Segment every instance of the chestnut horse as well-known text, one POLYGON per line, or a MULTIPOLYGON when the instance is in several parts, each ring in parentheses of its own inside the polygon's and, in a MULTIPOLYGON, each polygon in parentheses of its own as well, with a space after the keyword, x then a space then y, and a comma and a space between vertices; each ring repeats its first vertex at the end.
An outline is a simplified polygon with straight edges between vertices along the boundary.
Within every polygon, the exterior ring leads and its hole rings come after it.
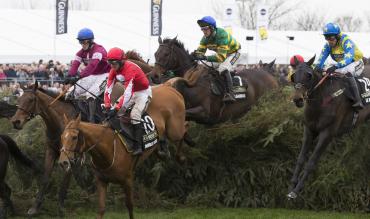
MULTIPOLYGON (((77 156, 87 152, 91 153, 93 166, 96 172, 96 177, 99 199, 99 209, 97 218, 102 218, 105 212, 105 203, 107 187, 108 183, 117 183, 123 186, 126 197, 126 206, 128 210, 130 219, 133 219, 133 186, 134 170, 137 163, 145 160, 158 146, 159 142, 145 151, 141 157, 133 157, 126 149, 116 132, 108 126, 82 122, 80 115, 77 119, 69 122, 65 118, 67 125, 61 137, 62 147, 59 162, 64 169, 68 170, 75 161, 77 156)), ((177 148, 177 156, 181 155, 181 149, 186 134, 185 119, 185 106, 183 98, 175 89, 169 86, 161 85, 153 87, 153 97, 148 107, 147 112, 153 120, 160 138, 166 138, 176 144, 177 148)))
MULTIPOLYGON (((352 94, 347 94, 347 83, 344 75, 336 75, 323 77, 320 73, 314 71, 311 67, 315 59, 315 56, 307 62, 300 63, 296 59, 297 67, 295 72, 292 76, 292 81, 295 87, 295 90, 293 98, 294 102, 297 107, 302 107, 306 104, 304 111, 304 125, 303 140, 301 148, 291 181, 291 185, 289 189, 288 198, 294 199, 303 188, 304 184, 308 177, 316 168, 319 161, 320 157, 334 138, 350 131, 366 120, 370 118, 370 107, 368 105, 356 114, 352 106, 352 102, 349 97, 352 94), (310 149, 314 149, 310 157, 308 155, 310 149), (307 162, 306 166, 303 169, 303 165, 307 162)), ((362 81, 367 82, 368 86, 370 81, 370 68, 365 68, 362 81)), ((368 97, 366 101, 370 101, 368 97)), ((366 90, 370 89, 367 86, 366 90)))
MULTIPOLYGON (((184 97, 186 105, 186 116, 187 120, 196 121, 194 122, 210 125, 216 124, 230 120, 235 120, 247 113, 250 109, 266 91, 274 89, 278 87, 277 79, 263 68, 255 69, 246 69, 237 73, 238 79, 244 83, 240 86, 244 91, 239 94, 245 96, 234 103, 226 103, 222 101, 222 90, 217 94, 212 88, 217 87, 223 87, 224 80, 220 78, 219 73, 214 69, 205 65, 198 65, 193 59, 182 43, 175 38, 163 40, 159 38, 159 47, 155 54, 156 61, 153 73, 156 77, 160 79, 162 74, 168 71, 173 71, 178 78, 173 78, 166 82, 177 89, 184 97)), ((266 65, 268 67, 273 66, 274 62, 266 65)))

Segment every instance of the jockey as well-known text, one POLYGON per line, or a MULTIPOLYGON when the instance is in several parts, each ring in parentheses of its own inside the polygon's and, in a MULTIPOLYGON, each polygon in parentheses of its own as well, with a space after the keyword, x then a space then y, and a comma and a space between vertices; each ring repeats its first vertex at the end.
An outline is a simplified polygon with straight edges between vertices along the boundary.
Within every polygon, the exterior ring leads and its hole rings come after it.
POLYGON ((100 87, 101 83, 97 83, 97 82, 105 80, 108 74, 110 67, 107 61, 107 53, 104 47, 94 42, 94 36, 93 31, 87 28, 82 28, 78 33, 77 39, 83 48, 77 52, 74 60, 73 61, 67 77, 64 82, 66 84, 74 84, 77 82, 79 86, 70 87, 66 96, 68 98, 73 90, 74 98, 78 98, 84 95, 88 98, 89 111, 90 114, 89 119, 90 122, 95 122, 94 118, 96 105, 95 101, 95 97, 86 91, 87 90, 97 96, 101 95, 100 87), (77 75, 78 68, 82 62, 86 67, 77 75), (83 87, 84 89, 80 88, 83 87))
POLYGON ((104 105, 108 112, 108 117, 112 117, 116 115, 119 110, 121 114, 125 114, 128 108, 133 105, 130 115, 132 126, 133 124, 133 134, 136 140, 133 146, 133 154, 134 156, 142 154, 143 150, 142 151, 144 129, 141 120, 141 116, 145 111, 150 101, 151 101, 152 93, 151 87, 145 74, 139 66, 127 60, 124 51, 118 48, 111 48, 108 53, 108 61, 111 66, 111 69, 109 73, 107 84, 104 94, 104 105), (114 85, 117 81, 123 83, 125 89, 124 93, 117 101, 113 107, 111 104, 110 96, 114 85))
POLYGON ((356 81, 354 76, 360 76, 363 70, 364 70, 363 55, 362 53, 352 40, 350 39, 348 35, 341 33, 340 27, 336 24, 332 23, 329 23, 324 26, 323 34, 327 42, 324 47, 319 58, 316 68, 317 71, 322 71, 325 61, 329 55, 330 55, 333 60, 337 62, 336 64, 330 67, 326 71, 326 73, 330 73, 337 72, 346 75, 350 85, 350 88, 355 98, 355 102, 352 106, 356 109, 361 109, 364 107, 359 93, 356 81))
POLYGON ((196 51, 193 52, 193 56, 198 60, 205 60, 209 62, 215 63, 219 63, 218 70, 220 74, 224 76, 226 80, 226 91, 223 101, 235 101, 232 89, 233 85, 232 78, 230 73, 233 69, 239 62, 240 53, 238 52, 241 48, 240 43, 229 33, 223 29, 216 26, 216 22, 214 18, 210 16, 206 16, 197 21, 204 35, 201 40, 199 46, 196 51), (215 51, 216 53, 215 55, 205 56, 207 49, 215 51))

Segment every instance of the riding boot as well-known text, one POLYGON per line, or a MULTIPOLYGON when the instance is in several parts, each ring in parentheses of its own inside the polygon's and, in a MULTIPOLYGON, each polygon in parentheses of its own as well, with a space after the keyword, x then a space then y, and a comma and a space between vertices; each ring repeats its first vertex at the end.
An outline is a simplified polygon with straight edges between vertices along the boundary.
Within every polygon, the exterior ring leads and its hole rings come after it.
POLYGON ((357 110, 360 110, 364 108, 360 95, 358 88, 357 83, 355 79, 351 73, 347 73, 346 75, 349 83, 351 91, 354 96, 355 100, 355 103, 351 106, 357 110))
POLYGON ((143 144, 143 138, 144 130, 142 126, 142 123, 138 123, 140 124, 133 124, 133 135, 135 139, 133 146, 133 151, 132 155, 134 156, 141 155, 143 152, 143 148, 142 150, 143 144))
POLYGON ((96 103, 95 99, 91 98, 90 98, 86 101, 88 102, 89 114, 89 122, 94 123, 95 123, 95 117, 96 107, 96 103))
POLYGON ((227 70, 225 70, 220 73, 225 77, 226 81, 226 91, 224 95, 223 101, 226 102, 234 102, 236 101, 234 97, 233 90, 232 91, 233 85, 232 78, 230 72, 227 70))

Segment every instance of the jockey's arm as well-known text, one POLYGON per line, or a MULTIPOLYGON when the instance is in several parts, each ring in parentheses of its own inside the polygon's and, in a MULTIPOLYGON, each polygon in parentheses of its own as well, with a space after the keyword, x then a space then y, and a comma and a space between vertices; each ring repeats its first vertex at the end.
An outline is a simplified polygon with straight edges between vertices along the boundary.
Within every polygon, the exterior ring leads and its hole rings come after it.
POLYGON ((348 65, 353 62, 355 54, 355 46, 353 42, 349 39, 348 39, 344 41, 342 45, 344 52, 344 56, 342 61, 337 62, 336 66, 337 70, 338 68, 342 68, 348 65))
POLYGON ((327 42, 322 50, 316 66, 320 69, 323 69, 324 65, 325 62, 330 53, 331 50, 329 45, 327 42))
POLYGON ((202 38, 201 42, 200 40, 200 45, 198 47, 196 51, 197 54, 204 55, 206 53, 207 49, 207 45, 205 41, 206 40, 202 38))
POLYGON ((78 73, 77 72, 82 60, 82 58, 76 55, 75 59, 73 61, 70 69, 68 73, 68 76, 74 76, 78 73))
POLYGON ((118 111, 121 107, 123 107, 127 108, 127 105, 133 94, 133 78, 127 78, 129 79, 125 80, 124 87, 125 87, 124 94, 116 101, 118 102, 115 107, 118 111))
POLYGON ((111 70, 108 77, 107 83, 104 94, 104 102, 105 108, 109 109, 111 106, 111 96, 115 82, 116 82, 115 75, 115 73, 111 70))
POLYGON ((92 58, 86 68, 85 68, 81 71, 80 76, 81 78, 86 77, 92 74, 94 74, 93 73, 97 67, 99 63, 102 59, 103 55, 101 54, 103 53, 97 52, 93 54, 92 58))

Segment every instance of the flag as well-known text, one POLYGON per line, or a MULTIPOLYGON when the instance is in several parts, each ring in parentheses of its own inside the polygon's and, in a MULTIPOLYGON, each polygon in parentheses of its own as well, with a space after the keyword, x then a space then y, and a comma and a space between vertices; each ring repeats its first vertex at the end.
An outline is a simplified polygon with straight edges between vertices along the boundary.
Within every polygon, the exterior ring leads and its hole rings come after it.
POLYGON ((56 35, 68 33, 67 32, 67 27, 68 9, 68 0, 56 0, 56 35))
POLYGON ((257 6, 257 18, 256 27, 259 34, 261 40, 266 40, 268 37, 268 25, 269 21, 268 14, 268 9, 266 5, 261 4, 257 6))
POLYGON ((162 0, 151 0, 151 36, 160 36, 162 32, 162 0))

